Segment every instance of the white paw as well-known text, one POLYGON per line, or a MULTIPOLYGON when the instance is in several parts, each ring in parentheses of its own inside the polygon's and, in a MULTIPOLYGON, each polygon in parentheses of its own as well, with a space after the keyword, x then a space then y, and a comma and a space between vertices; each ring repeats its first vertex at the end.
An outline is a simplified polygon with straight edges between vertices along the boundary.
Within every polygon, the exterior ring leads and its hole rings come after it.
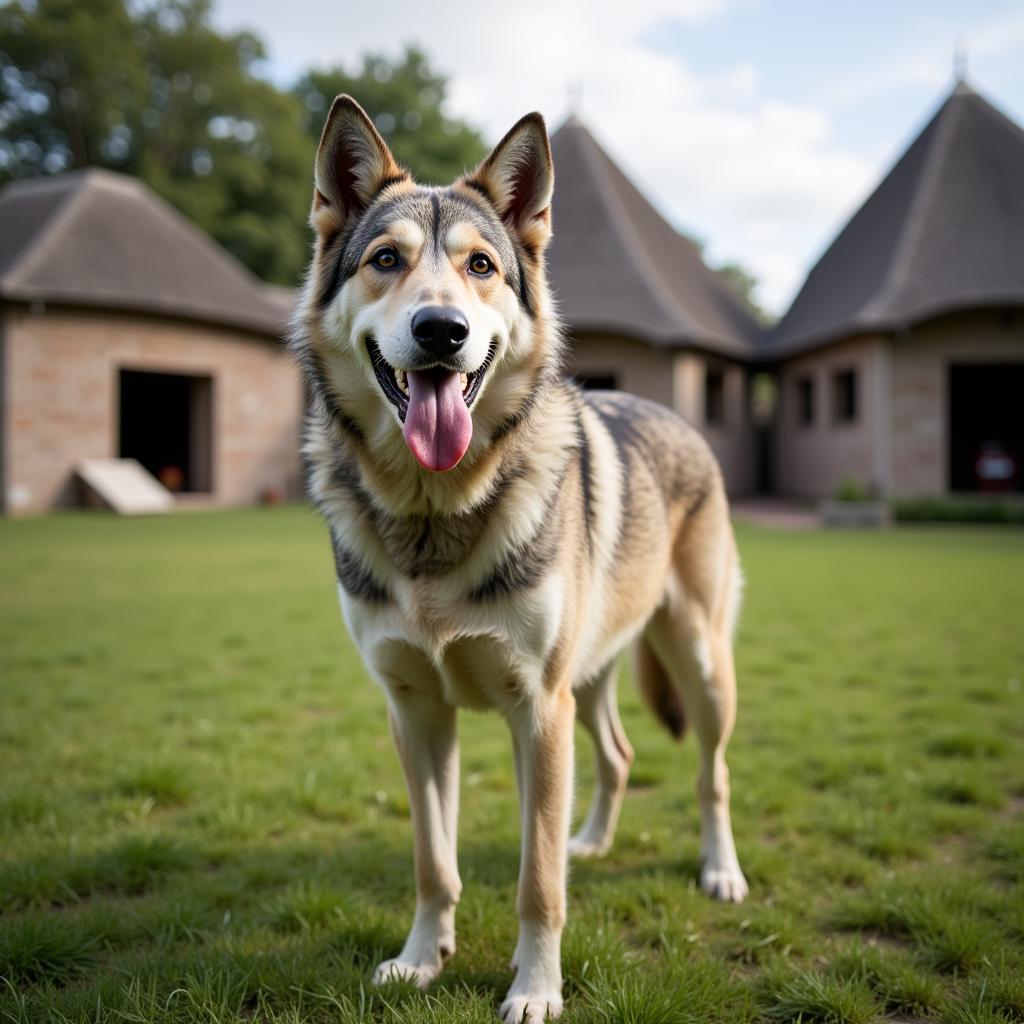
POLYGON ((570 838, 568 845, 568 852, 571 857, 586 858, 601 857, 607 853, 611 845, 611 838, 595 837, 582 831, 570 838))
POLYGON ((727 902, 741 903, 748 893, 748 886, 738 862, 715 863, 708 860, 701 869, 700 881, 701 887, 706 893, 714 898, 727 902))
POLYGON ((553 1020, 562 1014, 563 1001, 560 993, 552 992, 548 994, 533 994, 510 996, 502 1003, 499 1012, 503 1024, 542 1024, 546 1020, 553 1020))
POLYGON ((440 973, 442 964, 416 964, 403 961, 397 957, 383 962, 376 967, 373 977, 374 984, 379 986, 398 981, 407 981, 411 982, 421 989, 427 988, 440 973))

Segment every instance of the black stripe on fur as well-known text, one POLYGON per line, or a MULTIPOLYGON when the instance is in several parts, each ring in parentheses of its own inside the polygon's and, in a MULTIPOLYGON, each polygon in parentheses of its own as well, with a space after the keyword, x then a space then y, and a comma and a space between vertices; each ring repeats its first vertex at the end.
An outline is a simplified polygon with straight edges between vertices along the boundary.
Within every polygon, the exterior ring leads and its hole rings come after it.
POLYGON ((379 604, 388 602, 390 598, 388 591, 378 583, 371 573, 352 552, 338 544, 332 533, 332 544, 337 578, 339 583, 350 597, 370 603, 379 604))

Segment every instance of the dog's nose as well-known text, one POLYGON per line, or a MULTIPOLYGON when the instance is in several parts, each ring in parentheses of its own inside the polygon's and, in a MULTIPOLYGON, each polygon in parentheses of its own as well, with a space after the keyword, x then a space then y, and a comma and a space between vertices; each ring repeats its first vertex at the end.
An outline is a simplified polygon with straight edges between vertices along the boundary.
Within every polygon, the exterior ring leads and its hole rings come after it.
POLYGON ((437 357, 444 357, 450 355, 459 349, 468 336, 469 332, 468 320, 462 312, 454 307, 440 306, 429 306, 419 309, 412 319, 411 327, 413 336, 420 346, 437 357))

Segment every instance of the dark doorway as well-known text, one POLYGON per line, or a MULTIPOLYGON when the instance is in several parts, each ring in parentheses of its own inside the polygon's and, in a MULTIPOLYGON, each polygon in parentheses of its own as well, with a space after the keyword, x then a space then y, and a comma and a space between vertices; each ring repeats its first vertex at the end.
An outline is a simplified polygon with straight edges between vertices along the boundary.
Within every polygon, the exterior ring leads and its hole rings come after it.
POLYGON ((1024 492, 1024 363, 1008 364, 951 365, 949 369, 949 469, 951 490, 995 493, 1024 492))
POLYGON ((578 384, 585 389, 590 390, 613 390, 617 389, 617 379, 614 374, 588 373, 577 373, 574 378, 578 384))
POLYGON ((123 370, 120 374, 120 401, 119 446, 121 458, 135 458, 170 490, 177 492, 207 492, 212 490, 211 456, 212 426, 212 381, 210 377, 123 370))

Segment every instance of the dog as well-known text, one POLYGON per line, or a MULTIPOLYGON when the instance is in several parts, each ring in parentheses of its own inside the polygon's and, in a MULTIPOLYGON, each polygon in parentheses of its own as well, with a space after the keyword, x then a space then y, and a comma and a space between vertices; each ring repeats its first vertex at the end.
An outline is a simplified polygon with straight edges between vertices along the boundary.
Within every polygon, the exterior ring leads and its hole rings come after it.
POLYGON ((600 856, 611 845, 633 755, 616 708, 616 663, 625 646, 636 641, 639 688, 654 712, 677 739, 690 719, 700 744, 701 885, 712 897, 739 902, 747 892, 732 834, 725 748, 735 720, 735 684, 732 648, 742 577, 720 470, 706 443, 680 416, 657 404, 616 392, 583 392, 561 375, 565 344, 544 270, 555 178, 545 123, 536 112, 521 119, 477 168, 448 187, 419 187, 397 163, 371 121, 352 97, 340 96, 332 104, 316 154, 311 222, 316 238, 290 341, 312 395, 304 448, 310 495, 329 525, 343 616, 370 672, 386 693, 391 731, 407 782, 414 835, 416 910, 402 951, 376 968, 376 983, 402 977, 426 988, 455 950, 455 910, 461 891, 456 852, 459 779, 456 708, 496 708, 510 727, 520 799, 522 837, 514 979, 499 1012, 504 1022, 539 1022, 563 1009, 560 940, 566 917, 567 855, 600 856), (570 840, 574 723, 577 717, 594 740, 598 782, 585 823, 570 840))

